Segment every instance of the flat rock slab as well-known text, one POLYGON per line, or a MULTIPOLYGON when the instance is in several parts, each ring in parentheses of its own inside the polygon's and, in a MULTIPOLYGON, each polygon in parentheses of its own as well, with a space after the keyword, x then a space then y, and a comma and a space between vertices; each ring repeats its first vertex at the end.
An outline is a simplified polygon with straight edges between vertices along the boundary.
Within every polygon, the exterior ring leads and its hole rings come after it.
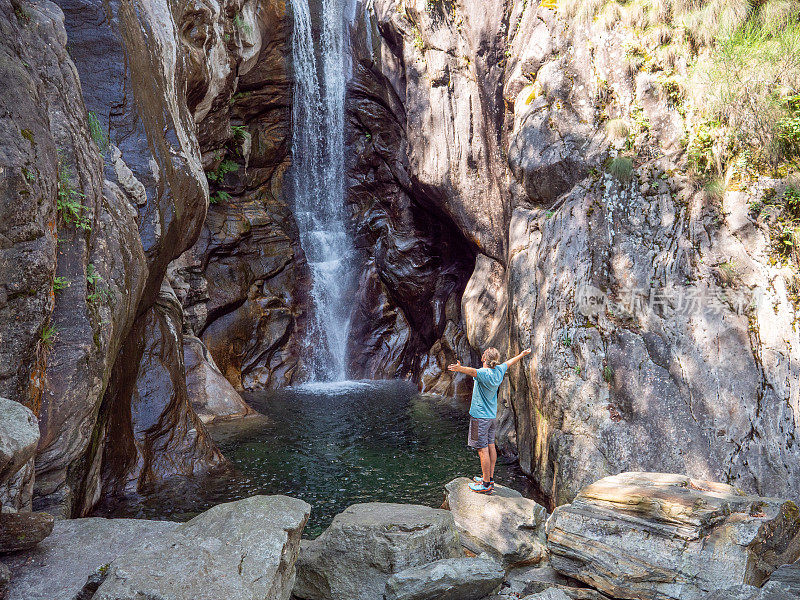
POLYGON ((51 535, 35 548, 28 551, 0 557, 0 561, 10 568, 12 575, 7 600, 72 600, 83 587, 88 577, 101 567, 110 563, 123 553, 140 544, 163 536, 179 525, 172 522, 125 519, 84 518, 80 519, 56 521, 51 535))
POLYGON ((48 513, 40 512, 21 512, 17 513, 0 513, 0 553, 16 552, 30 549, 34 547, 47 537, 52 532, 54 525, 54 517, 48 513))
POLYGON ((335 517, 327 530, 315 540, 304 541, 297 565, 297 580, 293 594, 304 600, 377 600, 382 598, 387 580, 395 573, 441 559, 463 557, 462 551, 452 515, 449 511, 416 505, 381 503, 354 504, 335 517))
POLYGON ((294 583, 296 558, 299 551, 301 534, 310 514, 311 506, 300 500, 283 496, 255 496, 240 501, 217 505, 164 535, 150 540, 116 559, 109 568, 105 579, 95 593, 92 600, 251 600, 255 599, 288 600, 294 583))
POLYGON ((458 478, 445 485, 446 498, 444 506, 452 512, 463 546, 476 554, 485 552, 506 566, 523 563, 537 563, 546 557, 545 535, 546 509, 532 500, 524 498, 521 494, 507 487, 496 485, 492 495, 477 494, 469 489, 470 479, 458 478))
POLYGON ((390 577, 386 584, 384 600, 478 600, 498 590, 504 580, 505 572, 500 564, 492 560, 476 558, 465 558, 443 559, 428 564, 407 569, 390 577))
POLYGON ((569 596, 562 590, 555 588, 551 588, 532 595, 527 596, 522 600, 571 600, 569 596))
POLYGON ((800 512, 793 502, 779 499, 748 496, 728 485, 691 479, 687 476, 655 473, 624 473, 603 479, 582 489, 572 504, 558 507, 547 522, 547 540, 551 565, 561 573, 590 585, 615 598, 634 598, 644 600, 704 600, 710 592, 741 584, 760 586, 777 566, 795 561, 800 553, 800 512))

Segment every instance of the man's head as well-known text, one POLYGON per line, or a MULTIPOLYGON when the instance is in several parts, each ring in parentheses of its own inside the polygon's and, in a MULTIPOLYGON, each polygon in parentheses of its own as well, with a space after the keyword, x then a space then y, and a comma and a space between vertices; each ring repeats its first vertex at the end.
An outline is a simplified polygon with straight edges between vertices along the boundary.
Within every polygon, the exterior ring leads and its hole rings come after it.
POLYGON ((483 352, 482 359, 483 366, 492 368, 498 365, 500 361, 500 353, 496 348, 490 347, 483 352))

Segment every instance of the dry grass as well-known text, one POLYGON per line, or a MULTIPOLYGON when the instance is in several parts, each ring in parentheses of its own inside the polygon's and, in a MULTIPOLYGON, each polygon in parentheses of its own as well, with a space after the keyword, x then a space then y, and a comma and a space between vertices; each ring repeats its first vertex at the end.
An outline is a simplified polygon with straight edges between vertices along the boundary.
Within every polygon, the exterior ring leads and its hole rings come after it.
POLYGON ((615 119, 612 119, 607 122, 605 128, 608 139, 612 141, 618 141, 626 139, 630 134, 630 128, 627 122, 624 119, 619 118, 615 119))

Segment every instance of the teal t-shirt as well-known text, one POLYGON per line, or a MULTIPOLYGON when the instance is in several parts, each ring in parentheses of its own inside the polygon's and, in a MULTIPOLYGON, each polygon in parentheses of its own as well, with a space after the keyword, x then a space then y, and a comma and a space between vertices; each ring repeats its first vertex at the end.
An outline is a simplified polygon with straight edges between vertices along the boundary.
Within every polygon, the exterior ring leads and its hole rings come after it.
POLYGON ((469 413, 473 418, 490 419, 494 419, 497 415, 497 396, 498 390, 503 380, 508 367, 504 362, 492 368, 485 367, 478 369, 475 377, 471 404, 469 413))

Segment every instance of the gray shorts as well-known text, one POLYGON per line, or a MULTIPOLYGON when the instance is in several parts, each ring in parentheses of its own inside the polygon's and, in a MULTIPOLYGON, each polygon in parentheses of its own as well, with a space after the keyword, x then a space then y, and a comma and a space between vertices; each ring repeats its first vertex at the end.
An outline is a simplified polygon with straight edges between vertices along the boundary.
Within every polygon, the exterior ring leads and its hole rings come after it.
POLYGON ((468 446, 477 449, 485 448, 490 444, 495 444, 496 419, 486 419, 470 417, 470 422, 468 440, 468 446))

